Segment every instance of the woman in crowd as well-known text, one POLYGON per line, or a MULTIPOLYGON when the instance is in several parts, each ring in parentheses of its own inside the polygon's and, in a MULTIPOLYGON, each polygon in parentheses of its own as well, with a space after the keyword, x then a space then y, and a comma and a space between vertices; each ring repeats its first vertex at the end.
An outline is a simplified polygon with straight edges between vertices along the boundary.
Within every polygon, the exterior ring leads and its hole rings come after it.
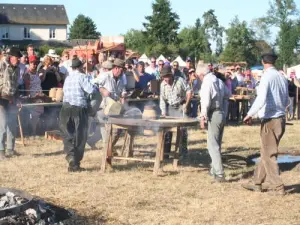
MULTIPOLYGON (((193 96, 198 96, 201 86, 201 82, 197 75, 196 74, 194 69, 190 69, 188 72, 188 82, 193 94, 193 96)), ((193 99, 195 100, 191 100, 191 108, 190 117, 195 118, 199 115, 198 114, 199 100, 197 99, 193 99)))
POLYGON ((45 56, 43 62, 43 66, 39 71, 39 76, 42 82, 41 85, 44 94, 45 94, 49 96, 49 91, 51 88, 58 87, 59 82, 62 80, 57 68, 53 66, 53 62, 50 56, 45 56))
MULTIPOLYGON (((42 93, 41 81, 39 76, 37 70, 38 61, 36 56, 32 54, 29 58, 29 67, 27 71, 24 76, 25 87, 28 91, 25 93, 31 97, 34 97, 42 93)), ((36 129, 41 115, 44 111, 44 107, 42 106, 37 106, 29 108, 29 125, 31 129, 31 135, 34 136, 36 135, 36 129)))

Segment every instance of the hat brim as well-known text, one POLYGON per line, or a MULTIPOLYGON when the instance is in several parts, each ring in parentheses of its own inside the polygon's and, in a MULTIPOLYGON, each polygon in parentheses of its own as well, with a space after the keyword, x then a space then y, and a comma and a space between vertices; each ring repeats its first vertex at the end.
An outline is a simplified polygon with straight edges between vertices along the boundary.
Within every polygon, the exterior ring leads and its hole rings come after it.
POLYGON ((47 56, 54 58, 59 58, 59 55, 53 54, 47 54, 47 56))
POLYGON ((166 74, 161 74, 161 77, 172 76, 174 75, 172 73, 168 73, 166 74))

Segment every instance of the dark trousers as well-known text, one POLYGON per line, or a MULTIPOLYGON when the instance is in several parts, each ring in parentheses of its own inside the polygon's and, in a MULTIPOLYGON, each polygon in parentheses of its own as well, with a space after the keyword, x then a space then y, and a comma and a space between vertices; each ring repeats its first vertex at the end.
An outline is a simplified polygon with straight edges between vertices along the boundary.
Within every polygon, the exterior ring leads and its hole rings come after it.
POLYGON ((279 167, 277 162, 278 146, 281 139, 285 131, 285 125, 286 123, 285 118, 279 118, 277 119, 273 119, 268 121, 262 122, 261 127, 261 159, 255 170, 254 176, 254 180, 255 184, 261 184, 265 182, 269 183, 271 188, 276 188, 284 185, 280 177, 279 167))
POLYGON ((63 134, 64 151, 67 155, 66 156, 66 160, 70 163, 72 160, 76 165, 80 165, 80 161, 82 160, 84 154, 84 150, 87 139, 88 121, 88 115, 87 110, 88 109, 76 106, 72 106, 68 104, 64 104, 60 112, 60 128, 63 134))

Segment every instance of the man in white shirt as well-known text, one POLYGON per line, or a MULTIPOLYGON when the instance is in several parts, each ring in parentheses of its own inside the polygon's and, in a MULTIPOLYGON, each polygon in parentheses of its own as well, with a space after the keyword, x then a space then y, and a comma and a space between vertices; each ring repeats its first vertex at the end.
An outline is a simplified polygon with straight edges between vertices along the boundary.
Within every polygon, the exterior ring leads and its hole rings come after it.
POLYGON ((160 79, 158 66, 156 64, 156 58, 154 57, 151 58, 151 62, 150 66, 148 66, 145 70, 145 72, 151 75, 154 75, 158 81, 160 79))
POLYGON ((201 112, 200 116, 201 124, 201 128, 204 129, 206 120, 208 124, 208 140, 207 138, 208 150, 212 161, 211 164, 211 169, 210 174, 214 176, 215 182, 226 182, 222 161, 221 156, 221 147, 224 128, 225 122, 225 108, 228 100, 230 96, 229 91, 223 82, 219 79, 208 69, 208 65, 204 64, 202 65, 198 65, 197 72, 204 77, 200 92, 201 106, 201 112))
POLYGON ((244 81, 244 77, 241 71, 241 70, 240 66, 236 66, 235 68, 236 72, 235 74, 238 81, 238 86, 241 87, 245 86, 244 81))

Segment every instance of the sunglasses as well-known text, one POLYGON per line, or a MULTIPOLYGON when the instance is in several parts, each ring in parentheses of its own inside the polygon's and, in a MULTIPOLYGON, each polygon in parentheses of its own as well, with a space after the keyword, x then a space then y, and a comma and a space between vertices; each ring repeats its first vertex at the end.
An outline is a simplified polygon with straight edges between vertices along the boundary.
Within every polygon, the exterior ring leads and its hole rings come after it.
POLYGON ((156 63, 156 61, 152 61, 151 63, 156 63))

